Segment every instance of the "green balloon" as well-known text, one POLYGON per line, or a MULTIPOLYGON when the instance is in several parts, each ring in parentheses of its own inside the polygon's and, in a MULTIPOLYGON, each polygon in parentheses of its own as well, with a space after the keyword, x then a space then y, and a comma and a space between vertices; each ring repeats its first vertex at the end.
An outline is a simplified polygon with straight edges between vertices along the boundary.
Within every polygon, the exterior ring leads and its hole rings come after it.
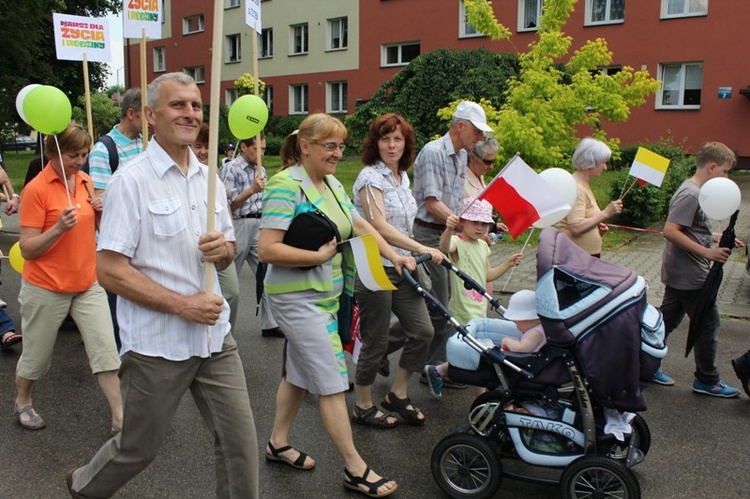
POLYGON ((247 139, 256 136, 266 125, 268 118, 268 108, 266 104, 260 97, 253 95, 244 95, 236 100, 232 105, 229 111, 228 118, 228 123, 231 131, 234 136, 241 140, 247 139))
POLYGON ((66 95, 61 90, 52 86, 44 85, 35 88, 28 93, 25 98, 23 104, 24 115, 28 124, 38 131, 46 135, 51 135, 60 133, 70 124, 72 113, 71 103, 66 95))

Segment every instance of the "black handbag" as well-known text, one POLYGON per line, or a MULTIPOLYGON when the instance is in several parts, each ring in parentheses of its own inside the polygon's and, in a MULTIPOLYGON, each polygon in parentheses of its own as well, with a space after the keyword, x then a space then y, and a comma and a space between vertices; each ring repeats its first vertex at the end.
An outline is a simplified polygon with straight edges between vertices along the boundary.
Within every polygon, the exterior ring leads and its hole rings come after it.
MULTIPOLYGON (((284 235, 282 242, 289 245, 297 248, 315 251, 335 237, 337 242, 340 243, 341 239, 337 226, 331 219, 320 210, 317 210, 298 214, 292 221, 284 235)), ((317 266, 297 267, 302 270, 309 270, 317 266)), ((337 251, 341 251, 340 246, 337 246, 337 251)))

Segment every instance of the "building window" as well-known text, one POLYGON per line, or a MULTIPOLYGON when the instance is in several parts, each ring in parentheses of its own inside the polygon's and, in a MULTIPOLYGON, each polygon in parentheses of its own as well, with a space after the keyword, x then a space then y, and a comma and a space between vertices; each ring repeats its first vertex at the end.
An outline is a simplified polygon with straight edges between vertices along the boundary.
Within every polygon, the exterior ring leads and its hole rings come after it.
POLYGON ((624 21, 625 7, 625 0, 586 0, 586 25, 597 24, 620 23, 624 21))
POLYGON ((688 63, 660 64, 660 78, 662 85, 657 98, 657 108, 678 109, 699 109, 701 100, 703 63, 699 62, 688 63))
POLYGON ((228 107, 230 107, 237 99, 239 95, 238 94, 238 90, 235 88, 229 88, 225 90, 225 102, 228 107))
POLYGON ((154 73, 166 71, 166 64, 165 57, 166 47, 155 47, 153 50, 153 69, 154 73))
POLYGON ((589 72, 593 78, 594 78, 600 74, 611 76, 613 76, 622 71, 622 66, 616 66, 601 66, 597 68, 589 70, 589 72))
POLYGON ((290 85, 290 104, 289 106, 290 114, 306 114, 308 111, 308 86, 305 84, 300 84, 298 85, 290 85))
POLYGON ((300 55, 308 53, 308 23, 290 26, 290 37, 291 35, 290 46, 291 50, 289 55, 300 55))
POLYGON ((328 50, 340 50, 348 48, 348 17, 340 17, 342 18, 330 19, 328 21, 328 50))
POLYGON ((196 83, 205 83, 205 66, 194 66, 192 67, 185 67, 183 71, 186 74, 190 76, 194 79, 196 83))
POLYGON ((347 82, 329 82, 327 85, 327 112, 332 113, 347 113, 348 87, 347 82))
POLYGON ((260 34, 258 34, 258 43, 259 51, 258 58, 273 58, 273 28, 268 28, 266 29, 262 29, 260 34))
POLYGON ((411 42, 409 43, 405 43, 382 46, 381 63, 382 66, 401 66, 407 64, 420 55, 420 42, 411 42))
POLYGON ((707 15, 708 5, 708 0, 662 0, 661 5, 661 18, 683 17, 696 16, 703 16, 707 15))
POLYGON ((191 16, 183 18, 183 35, 201 32, 205 31, 204 30, 204 18, 203 14, 198 14, 200 15, 191 16))
POLYGON ((241 61, 241 38, 240 34, 233 34, 225 36, 226 42, 226 58, 225 62, 230 63, 235 63, 241 61))
POLYGON ((473 37, 484 36, 484 35, 468 22, 464 0, 459 0, 459 38, 473 37))
POLYGON ((263 93, 262 97, 267 106, 269 110, 269 114, 273 114, 273 86, 266 86, 263 93))
POLYGON ((542 13, 543 0, 519 0, 518 21, 518 31, 528 31, 537 30, 539 25, 542 13))
POLYGON ((241 1, 242 0, 225 0, 225 9, 240 7, 241 1))

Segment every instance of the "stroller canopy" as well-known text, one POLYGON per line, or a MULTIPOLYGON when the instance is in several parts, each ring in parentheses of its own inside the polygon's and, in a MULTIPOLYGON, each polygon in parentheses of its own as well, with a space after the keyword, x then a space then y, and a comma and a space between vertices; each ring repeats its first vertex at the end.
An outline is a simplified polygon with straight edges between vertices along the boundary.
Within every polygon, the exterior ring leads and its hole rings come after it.
POLYGON ((540 235, 537 256, 537 310, 550 344, 574 348, 584 374, 591 386, 593 394, 604 407, 633 412, 645 410, 646 405, 641 392, 641 382, 650 381, 666 352, 660 313, 646 302, 646 281, 630 269, 591 256, 572 242, 565 234, 553 228, 545 228, 540 235), (645 315, 651 323, 649 327, 642 327, 645 315))

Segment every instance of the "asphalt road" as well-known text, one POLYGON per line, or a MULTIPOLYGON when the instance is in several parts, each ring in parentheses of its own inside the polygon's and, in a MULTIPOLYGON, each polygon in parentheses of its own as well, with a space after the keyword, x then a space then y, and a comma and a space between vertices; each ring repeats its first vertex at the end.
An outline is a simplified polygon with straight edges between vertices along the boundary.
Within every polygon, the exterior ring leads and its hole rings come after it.
MULTIPOLYGON (((684 324, 674 333, 664 369, 678 380, 675 387, 652 386, 647 392, 648 410, 643 414, 652 432, 652 447, 645 461, 634 469, 645 498, 715 498, 746 497, 750 409, 747 396, 731 400, 715 399, 691 393, 692 361, 682 356, 686 331, 684 324)), ((0 498, 67 498, 64 480, 65 472, 88 461, 108 436, 108 411, 88 367, 80 337, 72 325, 60 330, 51 370, 34 388, 35 407, 49 425, 38 433, 21 429, 12 415, 14 393, 13 374, 19 351, 15 349, 0 355, 0 462, 0 498)), ((425 411, 427 422, 422 428, 404 427, 386 431, 354 427, 355 443, 373 468, 400 483, 397 497, 412 498, 442 497, 430 474, 430 456, 435 444, 466 420, 471 400, 470 391, 448 391, 440 401, 432 398, 426 387, 413 380, 412 400, 425 411)), ((121 490, 117 498, 206 498, 214 496, 213 444, 189 395, 180 408, 160 454, 150 467, 121 490)), ((291 436, 294 445, 314 456, 318 463, 314 472, 303 472, 261 461, 261 492, 266 498, 351 497, 342 487, 343 465, 320 423, 315 396, 309 396, 303 405, 291 436)), ((246 268, 241 281, 243 300, 236 337, 244 363, 259 439, 258 453, 262 452, 272 424, 275 392, 280 375, 282 340, 261 338, 255 312, 254 283, 252 275, 246 268)), ((747 321, 726 320, 722 328, 718 361, 725 380, 737 384, 728 361, 750 348, 747 321)), ((505 479, 497 498, 552 498, 561 496, 556 488, 529 484, 505 479)), ((0 291, 13 318, 19 320, 17 296, 20 277, 4 264, 0 291)), ((379 377, 372 391, 381 398, 388 390, 387 380, 379 377)), ((14 240, 13 234, 0 235, 0 247, 6 252, 14 240)), ((349 407, 353 407, 353 394, 346 395, 349 407)))

